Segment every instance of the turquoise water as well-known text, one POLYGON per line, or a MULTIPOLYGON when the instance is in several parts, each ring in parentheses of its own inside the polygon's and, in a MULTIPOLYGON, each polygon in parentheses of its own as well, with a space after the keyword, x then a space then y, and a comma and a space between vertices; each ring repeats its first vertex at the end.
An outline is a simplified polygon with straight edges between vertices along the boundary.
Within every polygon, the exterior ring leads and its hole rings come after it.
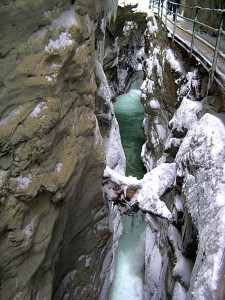
POLYGON ((122 144, 126 157, 126 175, 129 176, 130 175, 135 176, 140 179, 142 178, 146 171, 140 157, 141 153, 142 146, 145 142, 145 138, 142 126, 144 115, 144 108, 140 100, 140 90, 132 90, 127 93, 117 97, 116 101, 114 105, 115 114, 119 124, 122 144))
MULTIPOLYGON (((132 216, 123 216, 123 233, 120 239, 116 253, 115 268, 115 277, 110 292, 109 300, 142 300, 143 296, 144 251, 145 247, 145 224, 143 214, 140 212, 132 216)), ((126 175, 136 176, 138 178, 142 178, 146 171, 140 158, 142 145, 145 141, 142 125, 144 114, 144 109, 140 100, 140 90, 130 90, 129 92, 118 97, 114 107, 117 119, 119 124, 122 143, 125 153, 127 161, 126 175)))

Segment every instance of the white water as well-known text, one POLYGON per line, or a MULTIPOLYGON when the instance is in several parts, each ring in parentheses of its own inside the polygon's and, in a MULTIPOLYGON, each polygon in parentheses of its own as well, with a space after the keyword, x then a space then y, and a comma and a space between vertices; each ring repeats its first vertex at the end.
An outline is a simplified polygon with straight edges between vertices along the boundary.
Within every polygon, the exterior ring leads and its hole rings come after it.
MULTIPOLYGON (((144 264, 145 242, 145 231, 146 225, 143 219, 144 215, 140 212, 132 216, 123 216, 123 233, 120 239, 116 253, 115 274, 113 283, 110 291, 109 300, 143 300, 143 286, 144 264)), ((129 92, 123 95, 119 96, 115 105, 115 112, 120 127, 121 137, 127 161, 127 175, 133 175, 142 178, 145 172, 140 157, 142 144, 144 143, 144 135, 141 127, 144 115, 144 110, 140 100, 140 90, 130 90, 129 92)))
POLYGON ((111 290, 109 300, 143 300, 143 284, 144 264, 145 242, 145 225, 142 214, 138 213, 132 217, 127 216, 123 217, 123 225, 124 229, 123 234, 119 241, 119 245, 117 249, 116 257, 115 276, 111 290))

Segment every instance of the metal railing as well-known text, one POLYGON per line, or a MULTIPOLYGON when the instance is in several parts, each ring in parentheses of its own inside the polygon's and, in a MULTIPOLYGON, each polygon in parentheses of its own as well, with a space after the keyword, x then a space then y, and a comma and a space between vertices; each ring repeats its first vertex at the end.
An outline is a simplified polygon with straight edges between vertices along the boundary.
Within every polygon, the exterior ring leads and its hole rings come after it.
POLYGON ((221 38, 225 37, 225 32, 223 28, 225 24, 225 9, 217 9, 203 8, 198 6, 192 7, 180 4, 174 3, 172 1, 160 0, 150 0, 150 6, 156 15, 171 33, 173 42, 175 41, 185 48, 189 53, 190 56, 194 55, 210 73, 210 83, 214 81, 216 74, 223 78, 222 85, 224 85, 225 79, 225 51, 221 47, 221 38), (199 21, 198 17, 199 17, 201 11, 206 11, 211 14, 217 14, 218 26, 214 27, 199 21), (183 13, 178 12, 187 10, 192 13, 192 18, 183 15, 183 13), (209 55, 208 58, 206 54, 201 52, 201 44, 204 46, 209 55), (180 21, 184 21, 188 22, 191 28, 185 28, 180 21), (183 32, 189 35, 189 39, 182 38, 181 33, 183 32), (209 34, 201 34, 197 27, 209 34), (222 66, 219 71, 218 64, 218 58, 222 66), (180 24, 178 24, 178 19, 180 24), (178 30, 180 34, 177 33, 178 30))

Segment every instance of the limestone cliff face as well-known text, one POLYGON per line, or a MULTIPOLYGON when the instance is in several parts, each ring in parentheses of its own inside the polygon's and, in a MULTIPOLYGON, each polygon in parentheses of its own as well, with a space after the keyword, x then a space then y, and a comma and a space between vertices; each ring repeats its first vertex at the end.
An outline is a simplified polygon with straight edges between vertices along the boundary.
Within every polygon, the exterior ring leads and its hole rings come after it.
POLYGON ((97 24, 108 17, 116 6, 116 1, 68 1, 64 0, 38 1, 1 1, 0 8, 1 41, 0 54, 1 67, 0 74, 0 133, 1 153, 0 157, 1 213, 0 226, 1 280, 0 299, 96 299, 104 280, 104 275, 100 278, 105 246, 109 238, 107 215, 101 190, 102 175, 105 165, 105 158, 102 139, 95 113, 95 97, 97 89, 94 68, 94 54, 97 47, 97 24))
POLYGON ((176 163, 176 178, 174 189, 168 191, 162 198, 173 215, 174 221, 172 225, 167 222, 153 216, 148 217, 149 226, 146 233, 145 276, 145 299, 224 299, 224 288, 221 283, 224 275, 224 237, 223 233, 225 228, 224 217, 225 202, 224 193, 224 153, 225 141, 224 110, 225 96, 220 87, 215 84, 211 85, 207 93, 208 75, 201 66, 197 65, 178 47, 170 42, 163 31, 153 17, 149 23, 146 31, 148 55, 144 63, 145 67, 146 79, 142 86, 143 93, 142 98, 147 114, 145 124, 147 140, 143 150, 143 156, 147 169, 151 170, 162 163, 176 163), (157 267, 154 261, 158 262, 157 267))

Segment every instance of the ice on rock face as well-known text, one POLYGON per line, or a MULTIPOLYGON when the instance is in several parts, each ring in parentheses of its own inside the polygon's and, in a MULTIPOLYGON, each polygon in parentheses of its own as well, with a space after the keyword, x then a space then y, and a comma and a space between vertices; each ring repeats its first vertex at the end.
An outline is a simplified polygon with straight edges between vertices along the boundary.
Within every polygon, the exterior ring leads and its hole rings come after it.
POLYGON ((78 26, 78 22, 76 18, 75 11, 73 10, 68 10, 66 11, 65 11, 57 18, 53 20, 52 25, 53 26, 57 28, 63 27, 68 28, 72 26, 78 26))
POLYGON ((181 235, 178 231, 176 227, 172 225, 170 225, 168 229, 168 238, 172 244, 174 249, 175 253, 176 262, 173 269, 173 273, 174 277, 178 277, 184 286, 188 287, 189 285, 193 266, 193 262, 182 255, 181 248, 181 235))
POLYGON ((141 88, 142 93, 141 97, 146 100, 146 95, 148 94, 152 94, 152 98, 147 104, 149 109, 154 110, 158 109, 160 108, 160 104, 158 100, 153 96, 155 87, 155 84, 153 78, 153 71, 155 72, 156 70, 158 80, 158 84, 160 87, 163 81, 162 70, 162 68, 158 59, 158 55, 160 51, 158 47, 156 47, 153 52, 149 58, 145 60, 145 65, 147 77, 143 82, 141 88))
POLYGON ((118 124, 116 119, 115 116, 112 120, 111 125, 111 129, 108 136, 104 138, 104 145, 106 153, 106 160, 107 166, 108 166, 113 169, 119 173, 123 175, 125 174, 125 168, 126 160, 124 152, 121 143, 118 124))
POLYGON ((153 93, 154 89, 154 82, 152 78, 153 72, 153 70, 156 70, 157 74, 158 82, 160 86, 163 80, 162 72, 162 68, 159 62, 158 57, 160 50, 158 47, 156 47, 153 52, 151 56, 147 59, 145 60, 146 68, 146 72, 147 78, 143 83, 141 87, 141 90, 145 93, 153 93))
POLYGON ((159 282, 160 278, 160 275, 162 263, 162 257, 160 253, 159 249, 157 245, 154 245, 154 246, 151 253, 150 259, 149 266, 152 270, 151 271, 151 276, 152 284, 154 284, 154 286, 157 286, 159 282))
POLYGON ((184 287, 178 282, 176 282, 174 289, 173 296, 172 300, 186 300, 187 298, 187 293, 184 287))
POLYGON ((95 61, 95 71, 96 75, 100 82, 98 89, 98 93, 105 101, 106 102, 110 103, 112 97, 110 89, 108 85, 108 83, 104 72, 101 64, 96 59, 95 61))
POLYGON ((181 132, 185 129, 188 129, 195 124, 198 119, 197 117, 197 113, 201 111, 203 106, 201 102, 192 101, 186 97, 184 97, 179 108, 176 111, 174 116, 169 123, 169 124, 172 128, 172 130, 176 130, 180 132, 181 132))
POLYGON ((188 96, 186 97, 191 97, 194 99, 193 95, 192 97, 193 89, 195 92, 198 99, 201 95, 200 88, 200 81, 198 78, 198 72, 196 68, 194 71, 190 72, 187 73, 185 77, 186 83, 181 86, 180 90, 178 90, 178 95, 181 97, 188 96))
POLYGON ((166 59, 169 63, 172 69, 177 72, 181 74, 182 74, 186 73, 184 72, 184 68, 180 61, 176 59, 174 52, 171 48, 170 48, 166 50, 166 56, 165 54, 166 59))
POLYGON ((190 295, 195 299, 214 299, 219 278, 219 274, 225 246, 225 221, 224 217, 225 209, 225 198, 223 197, 225 190, 223 179, 224 174, 225 148, 225 131, 224 118, 220 115, 212 115, 207 113, 197 122, 191 127, 183 141, 177 154, 176 161, 179 166, 178 171, 179 176, 184 176, 183 192, 186 199, 185 203, 191 215, 193 221, 198 231, 199 247, 195 264, 192 274, 190 295))
POLYGON ((118 0, 103 0, 105 1, 101 1, 102 8, 102 12, 103 11, 106 18, 108 18, 108 20, 111 20, 112 16, 115 21, 116 17, 118 4, 118 0))
POLYGON ((103 141, 106 154, 106 165, 115 170, 119 173, 124 174, 125 172, 125 166, 126 160, 123 149, 121 143, 119 128, 117 121, 114 115, 114 111, 113 106, 111 102, 112 95, 105 75, 101 64, 96 60, 95 63, 95 74, 99 81, 98 89, 96 94, 101 98, 102 102, 102 107, 98 112, 98 116, 103 117, 108 120, 110 120, 111 125, 107 136, 103 137, 103 141), (107 111, 105 113, 105 107, 107 107, 107 111))

